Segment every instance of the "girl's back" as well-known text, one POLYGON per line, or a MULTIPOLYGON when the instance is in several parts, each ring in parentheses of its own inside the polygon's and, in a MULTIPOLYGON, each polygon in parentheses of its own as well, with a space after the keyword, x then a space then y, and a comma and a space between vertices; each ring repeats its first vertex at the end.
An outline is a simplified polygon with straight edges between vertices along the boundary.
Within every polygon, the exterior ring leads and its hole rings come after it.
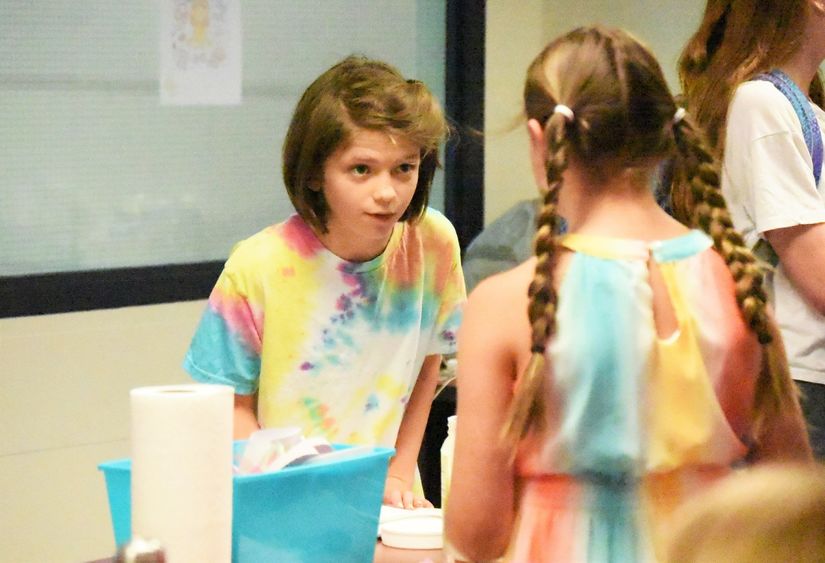
MULTIPOLYGON (((761 359, 760 345, 738 315, 732 276, 706 235, 693 231, 679 237, 653 242, 574 234, 562 238, 559 243, 569 251, 560 265, 556 337, 548 345, 548 399, 543 431, 532 432, 520 447, 516 468, 523 488, 520 519, 511 549, 517 561, 643 561, 657 542, 653 525, 690 495, 725 473, 731 464, 744 458, 748 448, 755 381, 761 359)), ((524 278, 524 274, 514 271, 509 275, 524 278)))

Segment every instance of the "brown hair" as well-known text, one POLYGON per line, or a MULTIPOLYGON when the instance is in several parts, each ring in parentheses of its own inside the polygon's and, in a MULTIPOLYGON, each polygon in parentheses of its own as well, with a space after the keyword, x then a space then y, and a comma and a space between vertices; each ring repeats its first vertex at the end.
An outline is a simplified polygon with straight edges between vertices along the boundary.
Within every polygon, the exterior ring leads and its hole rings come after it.
POLYGON ((438 150, 449 129, 438 102, 422 82, 405 79, 398 70, 386 63, 358 56, 349 56, 320 75, 306 90, 295 108, 283 147, 283 179, 291 202, 304 220, 322 233, 327 231, 328 206, 322 193, 323 167, 328 157, 340 146, 347 142, 356 128, 380 131, 406 139, 420 147, 421 160, 415 193, 401 220, 414 222, 420 218, 427 206, 430 188, 435 171, 440 165, 438 150))
POLYGON ((710 235, 715 249, 724 258, 735 281, 736 297, 744 319, 765 347, 763 370, 757 385, 754 429, 758 432, 760 422, 795 399, 789 386, 784 351, 773 322, 767 314, 762 271, 739 234, 735 231, 719 188, 718 168, 688 114, 674 120, 677 108, 657 61, 650 51, 625 31, 596 26, 576 29, 550 43, 529 66, 524 93, 526 116, 543 124, 547 142, 545 163, 548 188, 537 221, 535 241, 536 269, 529 291, 528 315, 532 327, 531 360, 518 382, 505 429, 505 438, 513 445, 533 427, 542 427, 547 372, 544 368, 546 344, 555 332, 557 297, 553 282, 557 251, 555 236, 556 206, 569 156, 573 156, 596 173, 599 169, 627 169, 638 166, 650 167, 667 157, 673 157, 675 176, 692 190, 686 201, 687 223, 710 235), (572 119, 553 110, 558 103, 570 107, 574 115, 572 119))
MULTIPOLYGON (((708 0, 701 24, 682 51, 678 64, 681 85, 692 114, 705 131, 716 156, 722 156, 728 106, 738 85, 761 73, 769 71, 788 60, 798 49, 803 39, 803 32, 808 10, 808 0, 708 0)), ((809 95, 816 104, 823 107, 823 86, 821 77, 817 73, 809 87, 809 95)))

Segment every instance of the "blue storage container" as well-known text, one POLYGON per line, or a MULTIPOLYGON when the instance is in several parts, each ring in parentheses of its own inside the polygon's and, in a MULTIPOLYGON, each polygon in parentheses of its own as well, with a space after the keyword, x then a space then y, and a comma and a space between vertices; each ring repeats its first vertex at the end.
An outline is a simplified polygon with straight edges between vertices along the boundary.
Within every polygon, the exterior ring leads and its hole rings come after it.
MULTIPOLYGON (((335 445, 335 449, 342 457, 309 465, 284 468, 275 472, 251 475, 234 475, 233 480, 232 558, 234 563, 256 563, 270 561, 281 563, 332 562, 365 563, 373 560, 380 511, 389 459, 395 453, 392 448, 354 448, 351 456, 346 456, 349 446, 335 445)), ((118 546, 131 538, 131 460, 124 459, 105 462, 99 465, 105 477, 115 541, 118 546)), ((244 442, 236 442, 236 451, 244 442)))

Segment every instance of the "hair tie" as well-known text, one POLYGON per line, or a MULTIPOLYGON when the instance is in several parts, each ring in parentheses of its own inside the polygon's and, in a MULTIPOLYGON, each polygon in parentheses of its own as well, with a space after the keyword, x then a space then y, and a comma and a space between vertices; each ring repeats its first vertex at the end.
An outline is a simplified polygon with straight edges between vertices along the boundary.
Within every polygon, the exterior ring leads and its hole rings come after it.
POLYGON ((679 107, 674 114, 672 121, 672 125, 675 126, 681 122, 687 113, 684 107, 679 107))
POLYGON ((553 114, 562 114, 567 122, 574 122, 575 116, 573 110, 569 107, 563 104, 558 104, 554 107, 553 114))

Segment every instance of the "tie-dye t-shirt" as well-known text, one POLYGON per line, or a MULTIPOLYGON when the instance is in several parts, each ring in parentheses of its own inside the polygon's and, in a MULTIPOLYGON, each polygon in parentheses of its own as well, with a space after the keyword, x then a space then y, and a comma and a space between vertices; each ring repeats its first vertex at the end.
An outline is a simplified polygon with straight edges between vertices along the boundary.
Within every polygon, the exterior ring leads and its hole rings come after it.
POLYGON ((546 431, 526 438, 519 453, 518 470, 525 483, 511 555, 514 561, 628 562, 655 561, 668 514, 684 499, 724 474, 746 455, 750 436, 755 383, 761 362, 761 348, 745 325, 736 303, 734 282, 722 258, 711 247, 711 239, 697 230, 683 236, 654 243, 571 234, 563 238, 561 244, 574 252, 559 289, 556 336, 547 349, 552 369, 546 431), (657 335, 653 315, 653 294, 649 280, 649 260, 656 263, 678 323, 677 331, 665 339, 657 335))
POLYGON ((197 381, 233 385, 238 395, 258 392, 258 417, 263 427, 299 425, 307 436, 319 435, 337 443, 393 445, 407 403, 426 355, 454 353, 456 333, 465 296, 458 241, 453 226, 441 213, 430 208, 417 224, 398 223, 384 252, 370 261, 359 263, 345 261, 328 251, 298 214, 237 244, 216 284, 183 365, 197 381))

